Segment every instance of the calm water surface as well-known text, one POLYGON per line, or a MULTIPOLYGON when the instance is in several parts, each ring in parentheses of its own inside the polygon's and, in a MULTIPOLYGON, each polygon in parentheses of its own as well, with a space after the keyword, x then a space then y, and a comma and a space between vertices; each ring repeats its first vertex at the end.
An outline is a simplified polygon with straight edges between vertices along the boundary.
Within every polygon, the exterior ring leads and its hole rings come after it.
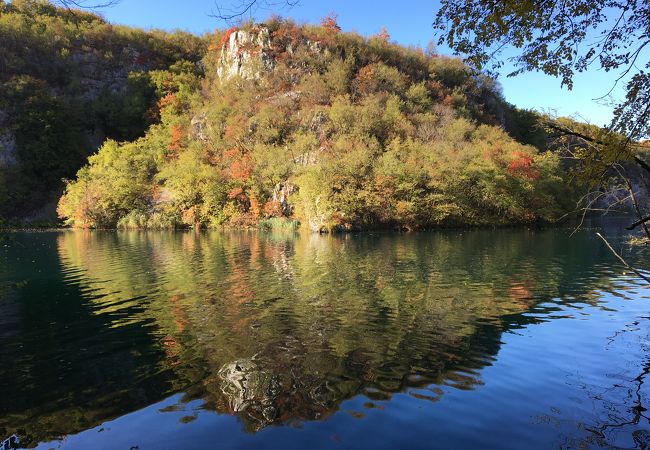
MULTIPOLYGON (((588 228, 571 236, 571 229, 544 230, 448 231, 426 233, 319 236, 306 234, 117 232, 8 233, 0 243, 0 442, 0 448, 124 449, 335 448, 544 448, 603 447, 646 448, 650 442, 648 374, 650 370, 650 289, 623 270, 588 228)), ((650 253, 646 249, 631 256, 616 225, 606 231, 614 246, 641 267, 650 267, 650 253)))

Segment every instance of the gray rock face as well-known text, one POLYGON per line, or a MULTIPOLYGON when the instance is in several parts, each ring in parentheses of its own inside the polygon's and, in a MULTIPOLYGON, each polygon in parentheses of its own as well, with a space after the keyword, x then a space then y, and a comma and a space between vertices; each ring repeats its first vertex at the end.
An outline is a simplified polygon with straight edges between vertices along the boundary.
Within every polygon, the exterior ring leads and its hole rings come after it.
POLYGON ((0 168, 4 168, 12 166, 17 163, 17 151, 15 138, 9 130, 7 122, 7 116, 6 111, 0 110, 0 168))
POLYGON ((223 379, 222 387, 222 391, 229 400, 231 409, 236 412, 243 411, 255 404, 263 405, 264 407, 268 407, 272 405, 275 395, 275 391, 274 386, 277 382, 272 375, 263 370, 253 359, 240 359, 232 363, 224 365, 219 372, 219 376, 223 379))
POLYGON ((13 135, 7 131, 0 130, 0 168, 4 168, 12 166, 17 163, 16 146, 15 139, 13 135))
POLYGON ((271 54, 271 43, 269 29, 263 26, 259 26, 250 31, 242 30, 237 30, 231 33, 228 40, 223 46, 217 70, 217 73, 220 78, 225 80, 237 76, 247 79, 256 79, 260 78, 263 71, 271 71, 275 66, 275 62, 271 54))
POLYGON ((275 187, 272 196, 272 200, 278 204, 281 209, 283 215, 289 217, 293 211, 293 207, 289 202, 289 197, 293 192, 295 188, 293 184, 288 182, 282 183, 284 184, 278 183, 275 187))
POLYGON ((207 132, 210 128, 210 125, 205 114, 201 113, 193 117, 190 122, 191 128, 190 135, 195 139, 202 142, 206 142, 209 140, 208 137, 207 132))

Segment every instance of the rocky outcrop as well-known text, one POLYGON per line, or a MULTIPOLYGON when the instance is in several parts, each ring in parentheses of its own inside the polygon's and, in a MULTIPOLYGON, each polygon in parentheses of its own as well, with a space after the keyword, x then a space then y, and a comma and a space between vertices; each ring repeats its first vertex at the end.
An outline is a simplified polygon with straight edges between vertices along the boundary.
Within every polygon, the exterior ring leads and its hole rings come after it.
POLYGON ((220 78, 225 80, 237 76, 247 79, 257 79, 261 77, 263 71, 271 71, 276 65, 271 53, 271 42, 269 30, 263 26, 258 26, 249 31, 245 30, 236 30, 231 33, 222 47, 217 73, 220 78))
POLYGON ((9 130, 7 116, 6 112, 0 110, 0 168, 4 168, 12 166, 17 163, 17 151, 15 138, 9 130))
MULTIPOLYGON (((304 47, 308 53, 319 55, 328 55, 328 51, 321 42, 305 39, 283 44, 274 43, 268 28, 263 25, 256 25, 252 30, 233 30, 227 37, 221 49, 217 73, 220 79, 225 80, 238 76, 247 79, 259 79, 264 72, 272 71, 276 65, 276 56, 284 52, 288 55, 294 55, 299 47, 304 47)), ((294 95, 300 95, 299 91, 294 95)))
POLYGON ((289 201, 289 196, 294 192, 295 188, 293 184, 289 182, 283 183, 278 183, 274 188, 272 196, 272 201, 277 205, 279 209, 281 214, 286 217, 290 217, 293 212, 293 208, 289 201))
POLYGON ((190 134, 192 138, 198 141, 204 142, 208 142, 208 137, 207 132, 210 128, 210 125, 205 114, 202 113, 195 116, 191 119, 190 126, 190 134))
POLYGON ((15 138, 12 134, 7 131, 0 130, 0 168, 10 167, 17 163, 16 146, 15 138))

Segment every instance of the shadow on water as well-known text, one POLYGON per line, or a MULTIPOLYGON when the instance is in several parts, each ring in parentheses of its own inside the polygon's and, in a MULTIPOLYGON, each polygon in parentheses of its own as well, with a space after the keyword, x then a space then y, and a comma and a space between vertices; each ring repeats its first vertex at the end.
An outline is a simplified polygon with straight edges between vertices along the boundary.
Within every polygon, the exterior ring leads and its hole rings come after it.
MULTIPOLYGON (((3 248, 0 272, 3 287, 0 311, 0 437, 16 436, 19 441, 6 446, 28 446, 74 434, 181 393, 179 405, 200 399, 202 410, 236 415, 244 431, 257 432, 271 425, 293 425, 326 419, 341 409, 343 402, 361 396, 370 402, 387 402, 400 393, 437 403, 447 392, 476 390, 484 386, 483 371, 497 362, 505 338, 531 326, 565 317, 567 308, 609 308, 602 301, 602 293, 635 288, 629 279, 612 270, 613 259, 588 231, 569 237, 570 229, 449 231, 400 235, 385 233, 333 236, 261 233, 76 232, 19 234, 3 248)), ((594 428, 593 435, 608 433, 594 428)))

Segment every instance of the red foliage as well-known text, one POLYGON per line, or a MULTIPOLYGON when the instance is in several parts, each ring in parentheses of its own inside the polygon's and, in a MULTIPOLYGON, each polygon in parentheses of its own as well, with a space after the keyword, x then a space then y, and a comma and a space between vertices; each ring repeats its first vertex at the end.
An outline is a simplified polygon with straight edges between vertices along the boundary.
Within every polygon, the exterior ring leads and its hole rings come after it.
POLYGON ((220 40, 219 47, 219 48, 223 48, 225 44, 229 41, 230 37, 237 29, 236 27, 232 27, 228 29, 224 32, 224 33, 220 40))
POLYGON ((540 175, 538 170, 533 167, 533 157, 525 153, 517 151, 512 154, 514 158, 508 165, 507 169, 509 173, 526 178, 532 180, 538 179, 540 175))
POLYGON ((427 82, 428 86, 428 88, 434 98, 441 101, 444 97, 446 95, 444 86, 439 81, 435 80, 431 80, 427 82))
POLYGON ((341 29, 337 22, 338 15, 330 12, 327 16, 321 19, 321 26, 331 33, 337 33, 341 31, 341 29))

